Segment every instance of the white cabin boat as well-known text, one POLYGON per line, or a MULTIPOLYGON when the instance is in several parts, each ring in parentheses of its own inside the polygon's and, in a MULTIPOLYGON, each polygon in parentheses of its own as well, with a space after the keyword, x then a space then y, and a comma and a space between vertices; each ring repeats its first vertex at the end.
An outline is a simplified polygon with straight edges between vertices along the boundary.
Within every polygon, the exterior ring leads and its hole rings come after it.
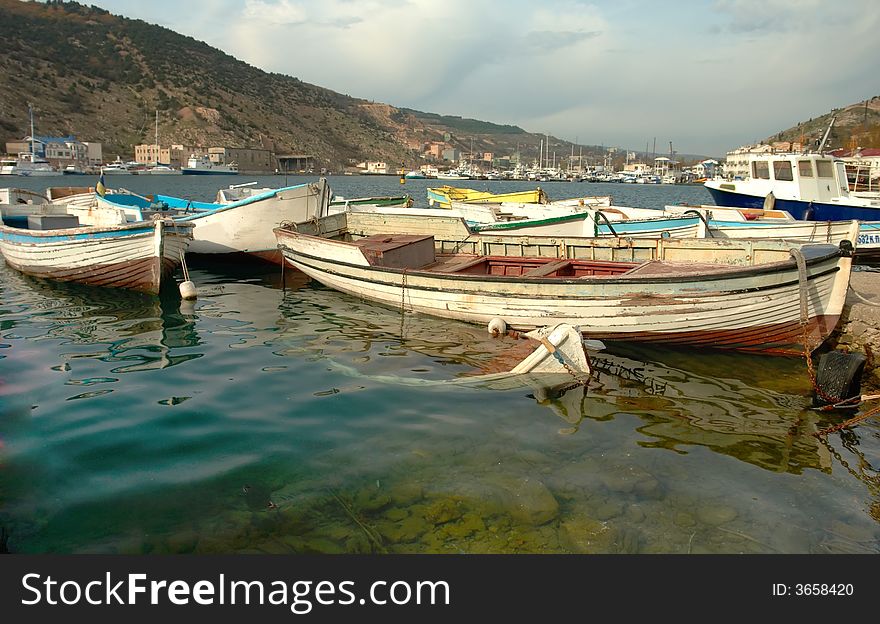
POLYGON ((220 164, 214 163, 206 156, 197 156, 192 154, 187 162, 187 166, 181 169, 181 173, 185 175, 238 175, 238 170, 237 165, 233 163, 227 164, 220 164))
POLYGON ((717 205, 745 208, 774 208, 787 211, 797 219, 806 220, 827 221, 856 219, 876 221, 880 220, 880 199, 858 197, 851 194, 844 161, 819 154, 764 154, 752 156, 750 163, 750 177, 744 180, 731 180, 713 179, 704 183, 717 205))

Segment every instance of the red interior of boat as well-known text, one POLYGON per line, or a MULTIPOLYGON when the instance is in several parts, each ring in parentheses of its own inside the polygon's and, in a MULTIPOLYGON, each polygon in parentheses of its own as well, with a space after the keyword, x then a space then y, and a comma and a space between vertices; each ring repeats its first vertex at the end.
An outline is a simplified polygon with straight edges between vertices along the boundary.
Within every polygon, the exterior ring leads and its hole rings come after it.
POLYGON ((432 272, 525 277, 578 277, 612 275, 620 275, 637 267, 641 263, 629 262, 599 261, 561 259, 488 256, 449 256, 423 268, 432 272))

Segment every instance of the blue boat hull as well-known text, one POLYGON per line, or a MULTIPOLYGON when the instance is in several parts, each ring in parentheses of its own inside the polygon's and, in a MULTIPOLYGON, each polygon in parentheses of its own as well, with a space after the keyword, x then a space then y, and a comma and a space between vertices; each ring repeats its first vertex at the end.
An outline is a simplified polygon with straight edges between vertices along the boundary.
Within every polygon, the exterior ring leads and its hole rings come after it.
MULTIPOLYGON (((776 198, 774 204, 774 209, 787 211, 795 218, 800 220, 819 221, 851 220, 874 221, 880 220, 880 208, 872 208, 815 202, 809 202, 776 198)), ((760 209, 764 207, 764 197, 750 195, 725 190, 706 187, 717 205, 731 207, 760 209)))

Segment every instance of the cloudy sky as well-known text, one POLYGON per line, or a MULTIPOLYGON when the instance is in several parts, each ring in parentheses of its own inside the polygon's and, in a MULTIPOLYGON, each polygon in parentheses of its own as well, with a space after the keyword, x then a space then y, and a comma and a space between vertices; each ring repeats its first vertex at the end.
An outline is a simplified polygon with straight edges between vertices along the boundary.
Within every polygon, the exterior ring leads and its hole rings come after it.
POLYGON ((575 0, 194 0, 94 0, 97 5, 114 13, 159 24, 203 41, 264 70, 287 74, 349 95, 426 111, 519 125, 525 129, 579 142, 642 149, 656 139, 657 151, 666 151, 671 140, 677 152, 716 155, 842 106, 880 94, 880 1, 871 0, 674 0, 665 2, 624 0, 586 2, 575 0))

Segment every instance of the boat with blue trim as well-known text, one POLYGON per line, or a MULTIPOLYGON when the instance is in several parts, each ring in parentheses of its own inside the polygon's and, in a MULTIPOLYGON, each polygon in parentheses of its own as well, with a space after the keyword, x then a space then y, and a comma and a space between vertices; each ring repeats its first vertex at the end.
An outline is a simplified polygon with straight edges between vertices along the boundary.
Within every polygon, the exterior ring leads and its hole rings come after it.
POLYGON ((114 208, 126 212, 130 220, 139 220, 153 212, 172 216, 175 223, 189 223, 193 225, 193 240, 188 251, 195 254, 249 254, 274 263, 283 263, 272 229, 286 222, 297 223, 326 215, 332 194, 324 178, 316 182, 268 190, 228 203, 204 202, 164 195, 145 196, 122 192, 95 195, 99 207, 114 208))
POLYGON ((78 216, 59 211, 57 205, 34 205, 24 224, 8 225, 5 216, 0 227, 0 252, 9 266, 25 274, 40 278, 108 287, 125 288, 157 295, 162 285, 180 264, 192 236, 193 225, 189 223, 175 223, 170 218, 108 225, 81 225, 78 216))
POLYGON ((764 154, 753 156, 749 166, 749 178, 741 180, 727 180, 717 179, 706 181, 705 186, 717 205, 744 208, 772 208, 788 211, 795 219, 817 221, 851 220, 875 221, 880 220, 880 199, 853 196, 850 192, 844 161, 820 154, 764 154))

